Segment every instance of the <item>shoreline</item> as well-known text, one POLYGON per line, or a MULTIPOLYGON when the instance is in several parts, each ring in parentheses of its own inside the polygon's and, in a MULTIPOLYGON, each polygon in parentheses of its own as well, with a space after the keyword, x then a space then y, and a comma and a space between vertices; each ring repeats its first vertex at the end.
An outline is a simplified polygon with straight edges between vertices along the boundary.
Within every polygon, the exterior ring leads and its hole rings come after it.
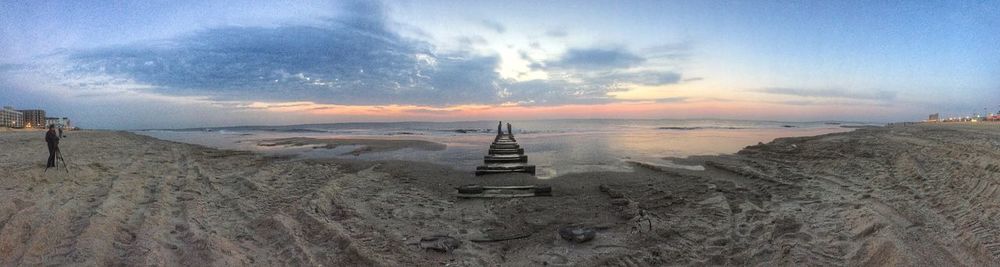
POLYGON ((1000 212, 1000 201, 988 194, 999 174, 1000 133, 985 128, 911 125, 869 128, 817 136, 781 138, 728 155, 687 157, 677 164, 702 163, 704 171, 637 165, 632 173, 602 172, 571 173, 545 180, 517 174, 480 177, 442 165, 422 162, 337 159, 300 159, 173 142, 127 132, 74 131, 61 144, 70 166, 68 171, 44 172, 44 143, 36 133, 1 132, 0 166, 8 173, 0 182, 0 265, 40 264, 217 265, 338 265, 415 266, 438 265, 610 265, 632 263, 650 265, 777 265, 800 264, 839 265, 988 265, 1000 256, 989 244, 1000 240, 1000 227, 977 215, 1000 212), (492 200, 463 200, 454 198, 454 187, 472 183, 487 185, 551 184, 553 197, 492 200), (596 239, 579 245, 558 238, 559 227, 580 225, 598 228, 596 239), (446 253, 421 249, 419 239, 441 233, 459 239, 459 247, 446 253), (493 242, 472 242, 513 236, 522 238, 493 242))
MULTIPOLYGON (((734 153, 747 145, 770 141, 779 137, 811 135, 852 130, 844 128, 823 126, 797 128, 709 129, 690 131, 665 131, 649 127, 625 128, 619 131, 596 128, 585 131, 573 131, 565 129, 558 132, 520 134, 519 142, 525 149, 531 163, 537 166, 538 177, 547 178, 578 172, 607 171, 631 172, 633 168, 627 161, 643 161, 655 164, 671 165, 662 158, 671 156, 710 155, 734 153)), ((400 131, 428 131, 401 128, 386 130, 354 130, 350 133, 310 133, 306 134, 245 131, 175 133, 171 132, 134 132, 163 139, 205 145, 216 148, 245 150, 277 155, 292 155, 304 158, 352 158, 370 160, 404 160, 448 165, 458 170, 473 170, 482 163, 482 156, 495 135, 486 133, 400 136, 385 134, 400 131), (268 146, 275 139, 284 141, 286 145, 268 146), (433 143, 444 144, 444 149, 438 150, 433 143), (376 142, 373 146, 364 146, 364 143, 376 142)))
POLYGON ((440 151, 446 148, 445 144, 430 141, 405 139, 400 140, 382 139, 344 138, 320 138, 295 137, 291 138, 280 138, 260 140, 256 142, 256 146, 271 147, 277 146, 284 147, 311 147, 314 149, 327 149, 331 150, 342 146, 355 147, 350 151, 341 155, 353 155, 357 156, 362 154, 376 152, 386 152, 395 151, 403 149, 413 149, 431 151, 440 151))

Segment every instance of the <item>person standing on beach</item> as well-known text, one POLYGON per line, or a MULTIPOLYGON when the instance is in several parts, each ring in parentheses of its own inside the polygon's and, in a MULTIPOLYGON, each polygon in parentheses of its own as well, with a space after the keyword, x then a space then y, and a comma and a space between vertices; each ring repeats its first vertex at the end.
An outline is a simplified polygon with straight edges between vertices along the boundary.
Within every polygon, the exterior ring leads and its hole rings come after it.
POLYGON ((497 134, 498 136, 503 134, 502 125, 502 121, 498 121, 498 132, 497 134))
POLYGON ((58 144, 60 138, 55 129, 55 125, 49 125, 48 130, 46 134, 45 140, 48 146, 49 156, 46 168, 55 167, 56 154, 59 152, 58 144))

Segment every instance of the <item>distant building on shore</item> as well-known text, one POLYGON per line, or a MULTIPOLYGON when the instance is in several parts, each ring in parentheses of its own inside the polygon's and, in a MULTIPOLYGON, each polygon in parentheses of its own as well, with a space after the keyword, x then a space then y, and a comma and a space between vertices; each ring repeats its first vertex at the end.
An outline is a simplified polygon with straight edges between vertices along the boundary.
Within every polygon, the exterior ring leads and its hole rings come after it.
POLYGON ((49 118, 45 118, 45 125, 55 125, 57 129, 58 128, 67 128, 66 126, 68 119, 64 118, 54 117, 47 117, 49 118))
POLYGON ((25 128, 46 128, 46 114, 45 110, 35 109, 31 109, 29 110, 18 110, 23 114, 24 124, 23 124, 25 128))
POLYGON ((66 117, 58 118, 60 117, 48 117, 47 116, 45 125, 53 125, 58 128, 62 128, 67 129, 71 128, 70 120, 66 117))
POLYGON ((933 113, 935 114, 930 114, 927 121, 930 122, 940 122, 939 113, 933 113))
POLYGON ((0 127, 20 128, 24 126, 24 122, 23 113, 19 111, 13 109, 13 107, 8 106, 4 106, 2 110, 0 110, 0 127))

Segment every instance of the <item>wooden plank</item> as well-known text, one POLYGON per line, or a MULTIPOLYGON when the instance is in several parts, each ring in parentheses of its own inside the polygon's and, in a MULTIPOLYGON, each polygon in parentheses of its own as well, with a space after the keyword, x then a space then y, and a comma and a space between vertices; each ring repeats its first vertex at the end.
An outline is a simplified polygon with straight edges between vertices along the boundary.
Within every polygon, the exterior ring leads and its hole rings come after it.
POLYGON ((487 238, 475 239, 470 239, 471 242, 483 243, 484 242, 495 242, 511 240, 524 238, 528 237, 532 235, 532 233, 522 233, 524 234, 519 234, 506 236, 502 237, 487 238))
POLYGON ((500 155, 519 154, 524 154, 524 149, 522 148, 518 148, 516 149, 490 149, 488 153, 491 155, 500 155))
POLYGON ((523 149, 516 141, 512 133, 504 134, 499 131, 489 148, 488 155, 484 156, 484 162, 486 165, 477 167, 475 174, 477 176, 488 174, 503 173, 515 173, 517 172, 535 175, 535 166, 526 164, 528 161, 523 149))
POLYGON ((538 186, 532 185, 523 185, 521 186, 480 186, 481 188, 489 190, 490 189, 519 189, 523 190, 532 189, 536 188, 538 186))
POLYGON ((488 164, 499 163, 527 163, 527 156, 522 155, 519 157, 492 157, 486 156, 484 159, 484 163, 488 164))
POLYGON ((517 172, 530 174, 534 176, 536 171, 534 165, 527 165, 505 164, 489 164, 491 165, 477 167, 476 174, 478 176, 487 174, 508 173, 517 172))
POLYGON ((535 193, 513 194, 487 194, 457 194, 456 196, 460 198, 511 198, 532 197, 536 197, 535 193))
POLYGON ((491 144, 490 148, 493 149, 517 149, 521 147, 517 144, 491 144))
POLYGON ((516 139, 510 138, 496 138, 495 137, 494 142, 516 142, 516 139))
POLYGON ((477 170, 475 174, 476 176, 480 176, 493 174, 512 173, 523 173, 532 175, 536 175, 535 174, 532 170, 522 169, 520 170, 477 170))
POLYGON ((524 164, 520 163, 493 163, 495 164, 491 164, 481 165, 476 168, 479 169, 515 169, 522 168, 533 167, 533 165, 524 164))
POLYGON ((516 158, 527 157, 526 155, 510 154, 505 154, 501 155, 487 155, 483 157, 485 158, 516 158))
POLYGON ((508 194, 515 193, 526 193, 526 191, 539 195, 551 195, 552 189, 550 185, 517 185, 495 186, 487 186, 472 184, 474 185, 466 185, 454 188, 461 194, 474 194, 493 193, 491 194, 504 193, 508 194))
POLYGON ((514 154, 505 154, 501 155, 490 155, 484 156, 484 160, 486 161, 493 160, 505 161, 506 159, 507 161, 514 160, 527 160, 527 156, 526 155, 514 154))

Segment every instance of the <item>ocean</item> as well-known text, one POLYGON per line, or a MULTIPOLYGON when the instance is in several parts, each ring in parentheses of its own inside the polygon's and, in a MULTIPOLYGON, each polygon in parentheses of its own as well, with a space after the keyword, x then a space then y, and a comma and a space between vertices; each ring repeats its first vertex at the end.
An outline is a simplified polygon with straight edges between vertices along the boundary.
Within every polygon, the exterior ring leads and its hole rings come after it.
MULTIPOLYGON (((575 172, 602 171, 631 171, 631 161, 697 170, 702 167, 678 165, 668 159, 698 155, 713 155, 738 152, 743 147, 783 137, 806 136, 849 131, 849 126, 874 125, 865 123, 835 122, 793 122, 726 120, 656 120, 585 119, 581 120, 552 120, 510 121, 516 138, 528 157, 529 163, 537 166, 537 177, 548 178, 575 172)), ((434 163, 472 172, 482 161, 496 133, 497 121, 466 121, 462 122, 413 122, 313 124, 281 126, 248 126, 178 129, 144 130, 134 132, 160 139, 202 145, 215 148, 253 151, 275 155, 290 155, 307 158, 352 158, 368 160, 404 160, 434 163), (350 155, 351 146, 332 149, 314 149, 309 147, 258 146, 262 140, 290 137, 331 138, 405 139, 433 141, 447 145, 444 150, 430 151, 411 149, 350 155)))

